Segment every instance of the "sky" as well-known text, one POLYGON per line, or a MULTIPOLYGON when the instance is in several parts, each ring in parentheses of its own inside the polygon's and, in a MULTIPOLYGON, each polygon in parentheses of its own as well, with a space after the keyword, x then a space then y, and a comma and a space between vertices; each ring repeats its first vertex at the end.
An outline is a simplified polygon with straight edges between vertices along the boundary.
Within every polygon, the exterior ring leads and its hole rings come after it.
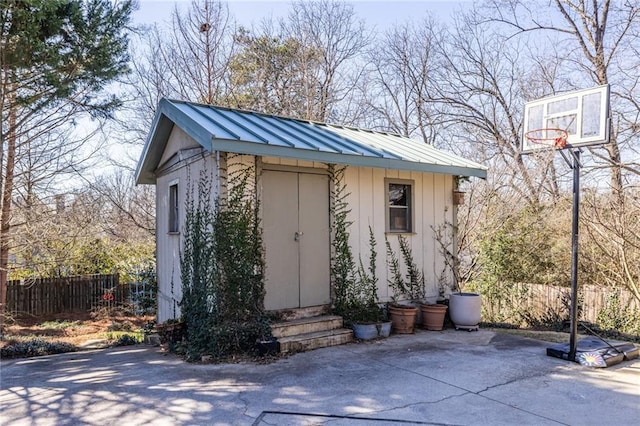
MULTIPOLYGON (((369 25, 382 29, 388 28, 394 24, 423 18, 428 11, 433 15, 444 20, 449 19, 452 13, 460 7, 470 6, 473 2, 472 0, 399 0, 356 0, 346 2, 352 4, 357 15, 369 25)), ((258 24, 263 18, 272 17, 276 18, 286 16, 292 2, 284 0, 229 0, 228 3, 231 15, 235 17, 240 25, 249 27, 253 24, 258 24)), ((140 24, 162 23, 168 21, 175 4, 181 7, 188 7, 192 0, 139 0, 139 9, 133 14, 134 22, 140 24)))
MULTIPOLYGON (((368 27, 383 31, 392 27, 396 24, 424 18, 428 12, 438 19, 449 20, 454 11, 461 7, 468 7, 474 4, 472 0, 352 0, 346 2, 352 4, 358 18, 363 19, 368 27)), ((292 0, 227 0, 231 16, 235 18, 238 24, 249 28, 253 25, 257 25, 265 18, 274 18, 285 17, 288 13, 292 0)), ((133 12, 133 25, 148 25, 157 24, 162 27, 168 27, 172 13, 176 5, 186 10, 191 4, 193 0, 138 0, 138 10, 133 12)), ((106 152, 108 157, 115 158, 123 161, 132 154, 136 158, 137 153, 124 154, 132 147, 124 148, 113 140, 106 152)))

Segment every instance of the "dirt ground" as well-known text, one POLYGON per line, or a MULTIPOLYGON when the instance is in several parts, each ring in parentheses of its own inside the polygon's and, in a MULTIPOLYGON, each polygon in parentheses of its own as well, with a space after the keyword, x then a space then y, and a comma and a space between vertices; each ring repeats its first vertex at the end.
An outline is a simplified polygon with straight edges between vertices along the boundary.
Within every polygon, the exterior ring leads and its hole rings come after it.
POLYGON ((154 316, 132 316, 120 311, 90 312, 67 313, 36 317, 25 317, 11 318, 6 322, 4 337, 0 342, 0 348, 16 341, 37 338, 41 338, 48 341, 66 342, 78 346, 82 345, 89 341, 107 339, 109 332, 140 332, 145 325, 155 320, 154 316))

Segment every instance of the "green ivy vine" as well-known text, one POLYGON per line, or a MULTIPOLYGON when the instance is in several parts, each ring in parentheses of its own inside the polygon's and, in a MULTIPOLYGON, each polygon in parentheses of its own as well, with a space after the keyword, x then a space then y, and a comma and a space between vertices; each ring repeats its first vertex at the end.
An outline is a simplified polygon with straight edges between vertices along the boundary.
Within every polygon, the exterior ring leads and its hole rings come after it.
POLYGON ((200 360, 204 355, 220 359, 239 353, 249 353, 254 350, 256 341, 271 338, 271 333, 264 311, 264 255, 259 216, 259 204, 255 189, 255 166, 244 166, 228 173, 226 179, 225 196, 213 201, 213 179, 206 170, 201 171, 196 191, 190 184, 187 190, 186 213, 180 259, 183 296, 180 303, 182 320, 186 329, 184 352, 188 361, 200 360))

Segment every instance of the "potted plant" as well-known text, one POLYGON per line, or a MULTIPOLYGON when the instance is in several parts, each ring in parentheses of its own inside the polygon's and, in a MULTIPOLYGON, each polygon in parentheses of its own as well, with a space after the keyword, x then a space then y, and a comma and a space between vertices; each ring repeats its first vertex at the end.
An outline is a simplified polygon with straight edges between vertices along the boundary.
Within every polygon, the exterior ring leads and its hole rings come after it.
MULTIPOLYGON (((481 319, 481 295, 477 293, 467 292, 462 291, 460 272, 459 265, 460 263, 457 251, 451 250, 451 247, 458 248, 447 236, 444 226, 436 231, 436 240, 439 244, 445 260, 445 269, 443 272, 443 277, 448 269, 454 281, 451 284, 452 291, 449 295, 449 301, 448 306, 449 316, 456 329, 473 330, 478 330, 478 326, 481 319)), ((453 231, 450 238, 455 238, 456 228, 452 226, 453 231)))
POLYGON ((336 230, 333 244, 335 253, 332 264, 332 275, 335 289, 334 312, 342 317, 346 325, 352 328, 356 338, 366 340, 379 337, 389 337, 391 325, 385 318, 384 312, 377 302, 376 249, 376 241, 371 227, 369 227, 369 239, 370 249, 368 267, 364 266, 361 257, 357 267, 348 241, 349 236, 344 203, 341 208, 336 209, 336 230))
POLYGON ((471 330, 478 330, 481 317, 481 295, 477 293, 465 292, 458 291, 449 295, 449 311, 450 317, 456 329, 471 330))
POLYGON ((359 339, 367 340, 379 337, 388 337, 389 332, 384 332, 383 328, 390 331, 390 325, 385 319, 383 310, 376 304, 366 304, 361 303, 357 304, 353 304, 348 308, 348 313, 343 316, 345 322, 351 326, 354 332, 354 336, 359 339), (387 322, 388 326, 384 326, 387 322))
POLYGON ((445 286, 443 282, 444 277, 441 275, 439 282, 439 293, 437 297, 425 302, 420 305, 420 309, 422 313, 423 323, 423 328, 427 330, 438 331, 442 330, 444 327, 446 314, 448 309, 448 301, 445 297, 445 286))
POLYGON ((420 307, 421 313, 422 311, 423 327, 424 329, 434 331, 441 331, 444 327, 444 321, 447 310, 447 306, 443 304, 429 304, 423 303, 420 307))
POLYGON ((387 262, 389 266, 391 274, 391 278, 388 282, 393 292, 392 300, 388 305, 388 311, 392 324, 392 328, 396 333, 403 334, 409 334, 413 333, 416 322, 418 322, 418 315, 419 311, 417 307, 424 298, 424 277, 421 271, 417 267, 413 259, 408 242, 403 236, 399 235, 398 238, 400 248, 407 270, 406 280, 401 271, 399 261, 388 240, 385 240, 387 252, 387 262))
POLYGON ((255 320, 255 324, 258 337, 255 343, 255 352, 260 356, 277 355, 280 351, 280 342, 272 334, 270 324, 270 319, 266 316, 261 316, 255 320))

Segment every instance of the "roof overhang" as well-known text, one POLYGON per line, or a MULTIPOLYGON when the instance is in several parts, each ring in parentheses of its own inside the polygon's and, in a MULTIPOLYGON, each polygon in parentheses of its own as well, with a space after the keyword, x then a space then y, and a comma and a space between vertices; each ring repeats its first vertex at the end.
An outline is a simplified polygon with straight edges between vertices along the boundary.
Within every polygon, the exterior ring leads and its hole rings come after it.
POLYGON ((484 166, 411 139, 385 133, 343 127, 241 111, 161 99, 136 171, 136 184, 154 184, 156 180, 155 172, 165 149, 174 125, 179 127, 207 151, 278 157, 319 162, 358 166, 486 178, 488 169, 484 166))

